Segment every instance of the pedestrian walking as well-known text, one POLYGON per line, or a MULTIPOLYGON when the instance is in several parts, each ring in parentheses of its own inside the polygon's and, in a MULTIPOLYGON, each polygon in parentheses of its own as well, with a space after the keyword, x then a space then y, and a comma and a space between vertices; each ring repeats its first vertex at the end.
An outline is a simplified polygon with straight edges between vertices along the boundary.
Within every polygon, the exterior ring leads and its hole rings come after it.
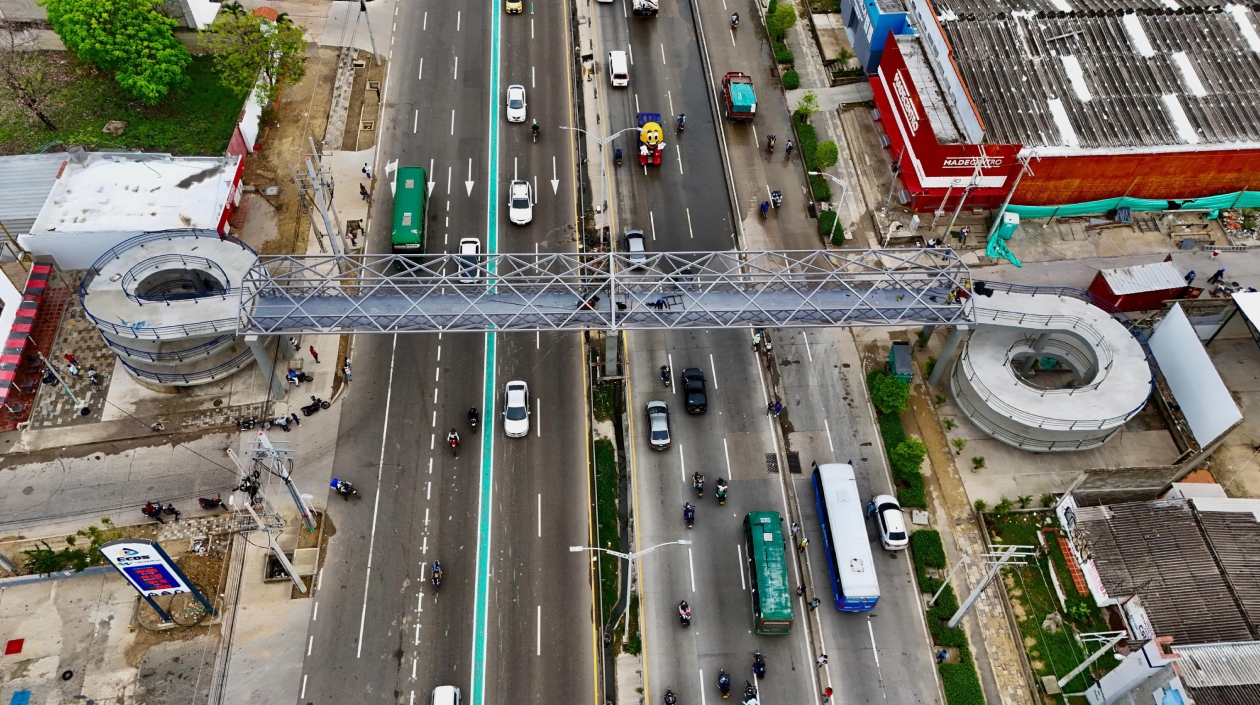
POLYGON ((794 539, 797 533, 799 532, 800 528, 797 523, 793 522, 790 526, 790 536, 794 539))
POLYGON ((362 169, 362 173, 364 174, 366 178, 370 180, 372 177, 371 172, 371 168, 368 163, 365 163, 362 169))
POLYGON ((347 357, 344 362, 342 370, 347 382, 350 382, 352 373, 351 364, 351 360, 347 357))
POLYGON ((1220 250, 1213 250, 1211 254, 1211 259, 1214 261, 1218 258, 1220 254, 1220 250))
POLYGON ((821 603, 821 599, 815 596, 809 601, 809 607, 811 611, 815 610, 821 603))
MULTIPOLYGON (((73 365, 77 365, 77 361, 76 356, 72 353, 67 353, 62 356, 68 363, 73 365)), ((1220 271, 1223 273, 1224 269, 1220 271)))
POLYGON ((300 351, 300 345, 298 341, 295 337, 290 336, 288 339, 289 344, 292 346, 295 353, 300 351))
POLYGON ((789 139, 786 144, 785 149, 785 156, 790 157, 794 147, 793 141, 789 139))
POLYGON ((871 500, 868 504, 866 510, 866 515, 868 518, 873 515, 876 510, 876 506, 874 500, 871 500))
POLYGON ((797 588, 796 593, 798 597, 803 597, 806 592, 806 587, 803 583, 797 588))
POLYGON ((774 401, 767 404, 766 415, 769 416, 774 413, 774 401))
POLYGON ((783 409, 782 403, 777 400, 774 404, 774 416, 778 417, 781 413, 783 409))
POLYGON ((802 537, 798 545, 798 552, 804 552, 808 545, 809 541, 807 537, 802 537))
POLYGON ((969 226, 965 226, 961 228, 960 235, 960 241, 961 245, 965 245, 970 232, 969 226))
POLYGON ((361 182, 360 187, 360 195, 364 201, 370 201, 370 195, 368 191, 365 186, 361 182))
POLYGON ((820 654, 816 660, 818 667, 822 667, 828 663, 828 658, 826 654, 820 654))
POLYGON ((1187 286, 1192 285, 1197 275, 1195 270, 1191 270, 1185 275, 1185 279, 1187 286))
POLYGON ((68 366, 68 370, 70 374, 77 377, 79 374, 79 368, 76 363, 72 362, 68 366))
POLYGON ((317 364, 319 363, 319 359, 318 354, 316 350, 313 346, 309 346, 309 352, 312 357, 317 364))
POLYGON ((1222 282, 1225 274, 1226 270, 1225 268, 1220 268, 1212 275, 1207 279, 1207 284, 1214 284, 1222 282))
POLYGON ((300 419, 297 413, 292 413, 290 418, 294 423, 295 425, 300 426, 300 419))
POLYGON ((834 693, 833 689, 829 686, 826 686, 823 691, 824 703, 829 703, 834 693))

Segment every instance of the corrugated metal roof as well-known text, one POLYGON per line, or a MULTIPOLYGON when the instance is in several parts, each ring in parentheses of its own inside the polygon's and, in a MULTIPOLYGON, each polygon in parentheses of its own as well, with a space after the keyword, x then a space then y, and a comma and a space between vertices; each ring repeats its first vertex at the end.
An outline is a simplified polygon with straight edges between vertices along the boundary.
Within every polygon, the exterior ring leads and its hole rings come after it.
POLYGON ((1182 656, 1176 663, 1176 669, 1183 682, 1189 687, 1201 687, 1255 685, 1260 684, 1260 641, 1217 644, 1171 646, 1171 651, 1182 656))
POLYGON ((1102 269, 1101 273, 1111 289, 1117 295, 1123 295, 1182 288, 1186 286, 1184 276, 1172 262, 1160 262, 1113 269, 1102 269))
POLYGON ((1203 501, 1220 503, 1224 500, 1193 500, 1199 510, 1198 519, 1238 603, 1254 629, 1260 622, 1260 523, 1253 512, 1203 511, 1199 504, 1203 501))
POLYGON ((22 155, 0 157, 0 219, 15 238, 19 235, 28 233, 52 190, 59 170, 67 155, 59 153, 22 155))

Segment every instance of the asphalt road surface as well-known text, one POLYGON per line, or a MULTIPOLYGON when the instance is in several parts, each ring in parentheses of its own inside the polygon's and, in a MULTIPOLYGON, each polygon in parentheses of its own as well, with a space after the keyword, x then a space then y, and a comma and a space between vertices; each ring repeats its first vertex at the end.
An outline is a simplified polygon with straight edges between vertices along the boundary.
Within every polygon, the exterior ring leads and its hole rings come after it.
MULTIPOLYGON (((354 348, 355 381, 344 402, 335 461, 338 475, 355 483, 362 497, 349 503, 332 501, 329 513, 336 530, 314 599, 320 603, 311 625, 301 703, 425 702, 436 685, 457 685, 469 704, 509 699, 594 702, 594 637, 588 567, 567 549, 588 542, 584 384, 579 335, 509 335, 449 334, 358 337, 354 348), (533 392, 530 436, 506 439, 500 415, 503 383, 523 379, 533 392), (446 430, 457 426, 463 441, 458 459, 444 443, 446 430), (440 558, 445 578, 439 591, 432 586, 427 565, 440 558), (467 426, 466 410, 482 408, 482 426, 474 435, 467 426)), ((563 5, 526 6, 526 14, 505 16, 501 2, 473 6, 425 1, 399 6, 390 66, 378 174, 389 161, 429 168, 431 182, 427 252, 454 252, 461 237, 481 238, 484 252, 572 251, 576 216, 570 139, 552 129, 535 145, 527 124, 508 124, 503 116, 503 96, 509 83, 527 88, 529 118, 546 125, 569 124, 567 19, 563 5), (531 182, 536 200, 533 223, 517 227, 506 220, 508 184, 515 177, 531 182)), ((392 199, 386 183, 377 187, 369 250, 387 253, 392 199)))

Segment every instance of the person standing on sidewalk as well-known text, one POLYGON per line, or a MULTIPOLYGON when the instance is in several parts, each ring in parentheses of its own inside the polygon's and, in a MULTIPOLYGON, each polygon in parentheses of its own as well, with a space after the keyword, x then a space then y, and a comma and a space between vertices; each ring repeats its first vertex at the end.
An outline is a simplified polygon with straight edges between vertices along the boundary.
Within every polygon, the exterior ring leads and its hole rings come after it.
POLYGON ((316 350, 313 346, 309 346, 309 352, 312 357, 317 364, 319 363, 319 359, 318 354, 316 350))
POLYGON ((818 667, 825 666, 828 662, 828 658, 825 653, 819 655, 816 661, 818 667))
POLYGON ((288 339, 289 344, 293 347, 293 351, 296 353, 300 351, 300 344, 295 337, 290 336, 288 339))
POLYGON ((360 187, 360 195, 364 201, 370 201, 370 195, 368 191, 365 186, 361 182, 360 187))
POLYGON ((300 426, 300 419, 297 413, 291 413, 291 419, 296 426, 300 426))
POLYGON ((371 172, 371 168, 368 163, 365 163, 361 171, 369 181, 372 177, 371 172))
POLYGON ((348 356, 344 362, 342 370, 345 377, 347 383, 351 382, 351 375, 352 371, 351 366, 351 360, 348 356))

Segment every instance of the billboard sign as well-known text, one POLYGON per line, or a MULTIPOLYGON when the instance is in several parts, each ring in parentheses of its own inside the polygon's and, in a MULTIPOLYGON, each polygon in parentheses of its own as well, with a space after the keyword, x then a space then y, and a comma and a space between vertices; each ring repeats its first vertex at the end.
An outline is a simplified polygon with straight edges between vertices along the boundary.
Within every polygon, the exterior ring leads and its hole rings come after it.
POLYGON ((144 539, 123 539, 103 544, 99 551, 132 585, 145 598, 194 592, 183 573, 155 541, 144 539))

